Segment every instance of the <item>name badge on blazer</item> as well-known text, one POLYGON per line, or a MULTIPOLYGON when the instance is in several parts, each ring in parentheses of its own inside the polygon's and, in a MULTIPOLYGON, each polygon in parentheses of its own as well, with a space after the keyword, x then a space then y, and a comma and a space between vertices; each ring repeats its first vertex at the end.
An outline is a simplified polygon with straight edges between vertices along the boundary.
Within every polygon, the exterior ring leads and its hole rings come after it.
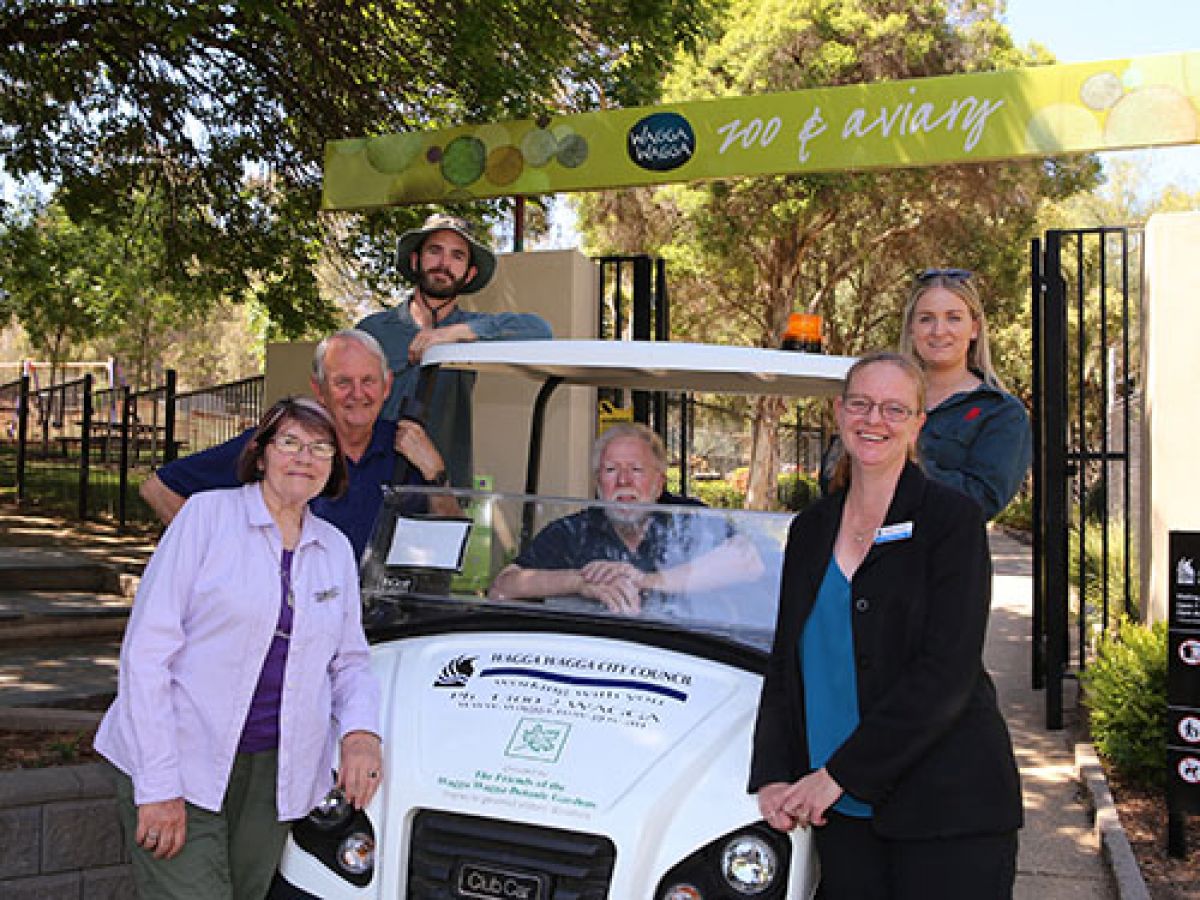
POLYGON ((318 603, 326 602, 335 599, 339 596, 340 590, 335 586, 324 590, 318 591, 314 594, 314 601, 318 603))
POLYGON ((912 537, 913 531, 913 521, 907 521, 877 528, 873 544, 884 544, 908 539, 912 537))

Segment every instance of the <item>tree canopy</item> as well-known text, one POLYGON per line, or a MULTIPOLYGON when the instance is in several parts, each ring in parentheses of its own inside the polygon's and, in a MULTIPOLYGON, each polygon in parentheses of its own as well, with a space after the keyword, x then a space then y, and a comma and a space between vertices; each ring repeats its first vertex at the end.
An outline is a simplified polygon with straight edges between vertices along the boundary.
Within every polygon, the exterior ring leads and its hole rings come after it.
POLYGON ((70 347, 88 340, 99 331, 97 276, 100 265, 95 257, 96 241, 109 237, 78 228, 57 206, 41 211, 36 222, 31 219, 24 227, 11 227, 0 234, 0 266, 5 272, 4 289, 0 296, 0 318, 18 317, 31 341, 44 350, 53 367, 65 361, 70 347))
POLYGON ((645 101, 657 89, 659 71, 680 47, 697 39, 711 11, 710 3, 687 0, 467 0, 451 5, 409 0, 393 3, 334 0, 114 0, 12 0, 0 6, 0 142, 5 172, 17 179, 32 175, 57 187, 56 199, 70 218, 95 217, 119 232, 130 220, 157 231, 163 254, 162 277, 202 308, 225 298, 260 300, 284 335, 331 327, 336 313, 318 291, 313 271, 321 254, 335 248, 376 276, 383 275, 391 235, 422 217, 425 209, 373 214, 349 229, 318 215, 318 184, 325 140, 483 120, 645 101), (138 207, 138 198, 153 198, 153 209, 138 207))

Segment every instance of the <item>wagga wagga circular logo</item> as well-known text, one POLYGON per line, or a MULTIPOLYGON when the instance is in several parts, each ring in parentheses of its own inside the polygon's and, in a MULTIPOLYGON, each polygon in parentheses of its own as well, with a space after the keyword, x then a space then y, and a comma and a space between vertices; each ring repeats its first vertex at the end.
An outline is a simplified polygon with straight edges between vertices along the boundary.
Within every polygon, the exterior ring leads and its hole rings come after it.
POLYGON ((690 160, 696 149, 695 133, 689 122, 680 114, 669 112, 658 112, 642 118, 629 131, 627 137, 627 152, 632 162, 641 168, 652 171, 669 171, 680 167, 690 160))

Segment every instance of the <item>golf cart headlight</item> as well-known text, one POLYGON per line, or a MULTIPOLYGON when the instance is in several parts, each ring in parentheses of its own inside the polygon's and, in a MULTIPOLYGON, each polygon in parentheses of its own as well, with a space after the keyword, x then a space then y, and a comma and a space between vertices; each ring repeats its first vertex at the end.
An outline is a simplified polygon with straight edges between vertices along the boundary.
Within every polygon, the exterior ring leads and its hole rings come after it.
POLYGON ((354 875, 361 875, 372 870, 374 863, 375 842, 371 836, 362 832, 354 832, 345 838, 338 847, 337 858, 339 865, 347 872, 354 875))
POLYGON ((322 831, 333 831, 345 825, 350 819, 354 813, 354 809, 341 790, 334 788, 310 812, 307 818, 316 828, 322 831))
POLYGON ((775 849, 765 840, 753 834, 741 834, 730 840, 725 846, 721 855, 721 874, 728 885, 740 894, 752 896, 768 890, 775 881, 778 870, 778 859, 775 849))

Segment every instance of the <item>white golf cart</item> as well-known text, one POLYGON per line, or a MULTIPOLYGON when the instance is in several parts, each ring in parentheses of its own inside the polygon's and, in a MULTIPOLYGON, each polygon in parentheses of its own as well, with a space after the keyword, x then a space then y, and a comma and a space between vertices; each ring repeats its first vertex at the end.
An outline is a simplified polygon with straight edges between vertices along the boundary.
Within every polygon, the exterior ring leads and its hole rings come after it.
POLYGON ((465 515, 457 520, 409 512, 430 489, 390 490, 363 568, 364 601, 375 670, 383 683, 386 781, 368 809, 355 813, 335 794, 293 829, 273 897, 550 900, 794 900, 811 897, 817 881, 807 833, 779 834, 765 825, 746 789, 753 723, 777 606, 780 560, 790 516, 679 505, 636 507, 632 512, 650 518, 661 567, 702 560, 726 542, 736 542, 748 563, 699 574, 673 594, 645 594, 638 616, 621 616, 579 596, 500 601, 487 596, 493 577, 547 525, 565 518, 602 527, 606 517, 631 514, 628 506, 536 494, 544 402, 558 383, 649 389, 812 396, 833 394, 852 359, 769 350, 637 342, 553 341, 441 345, 430 349, 426 366, 523 373, 546 384, 535 406, 527 494, 455 491, 465 515))

